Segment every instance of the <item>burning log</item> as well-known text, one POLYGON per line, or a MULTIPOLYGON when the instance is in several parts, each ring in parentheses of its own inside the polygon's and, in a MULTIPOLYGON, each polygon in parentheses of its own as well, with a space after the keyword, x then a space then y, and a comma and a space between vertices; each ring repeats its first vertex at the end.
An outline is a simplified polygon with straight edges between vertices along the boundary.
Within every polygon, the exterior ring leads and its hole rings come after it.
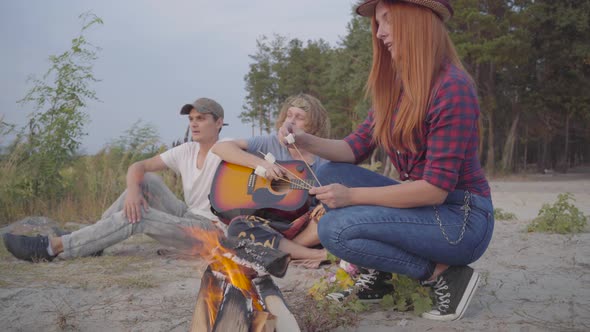
MULTIPOLYGON (((277 277, 283 277, 285 274, 290 261, 290 255, 281 251, 271 248, 255 244, 249 240, 233 238, 226 238, 221 241, 221 245, 232 251, 235 256, 240 259, 239 264, 249 267, 255 270, 260 274, 264 274, 268 273, 277 277)), ((231 258, 235 261, 236 261, 236 258, 231 258)))
POLYGON ((223 274, 212 271, 210 265, 204 273, 198 295, 191 326, 191 332, 242 331, 268 332, 279 331, 300 331, 297 321, 287 307, 280 291, 269 275, 255 278, 251 280, 245 289, 241 289, 230 282, 223 274))
POLYGON ((275 249, 259 245, 245 239, 227 238, 215 231, 207 231, 197 228, 186 228, 185 231, 196 240, 193 249, 193 255, 199 255, 211 262, 220 262, 229 260, 233 261, 237 264, 253 270, 259 275, 270 274, 277 277, 284 277, 291 259, 289 254, 280 251, 275 249))
POLYGON ((258 332, 287 331, 299 331, 299 327, 294 317, 287 308, 279 288, 275 285, 270 275, 281 277, 285 275, 290 259, 290 255, 274 249, 255 244, 249 240, 233 238, 227 238, 215 231, 205 231, 201 229, 190 228, 186 230, 196 241, 193 250, 208 260, 210 264, 203 275, 193 315, 191 326, 191 331, 205 332, 228 331, 254 331, 258 332))
POLYGON ((239 289, 230 284, 228 284, 223 295, 223 299, 219 308, 216 319, 213 325, 213 332, 233 331, 240 332, 248 332, 250 329, 250 313, 248 304, 246 298, 239 289))
POLYGON ((221 301, 223 289, 225 288, 225 281, 214 276, 210 267, 208 267, 203 274, 194 312, 191 327, 191 331, 211 331, 216 318, 214 314, 216 312, 209 308, 218 308, 221 301), (218 295, 218 299, 214 297, 218 295))

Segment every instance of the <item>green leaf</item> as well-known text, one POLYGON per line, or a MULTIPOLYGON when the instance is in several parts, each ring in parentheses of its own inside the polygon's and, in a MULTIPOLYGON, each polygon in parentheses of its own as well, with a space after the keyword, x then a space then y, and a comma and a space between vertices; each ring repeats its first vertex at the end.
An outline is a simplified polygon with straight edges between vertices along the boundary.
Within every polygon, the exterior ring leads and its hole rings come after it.
POLYGON ((380 305, 384 308, 389 308, 394 307, 394 303, 395 304, 393 296, 390 294, 388 294, 384 296, 380 303, 380 305))
POLYGON ((412 295, 413 307, 413 312, 418 316, 425 312, 430 311, 432 308, 432 301, 430 297, 429 296, 425 296, 421 294, 416 293, 412 295))

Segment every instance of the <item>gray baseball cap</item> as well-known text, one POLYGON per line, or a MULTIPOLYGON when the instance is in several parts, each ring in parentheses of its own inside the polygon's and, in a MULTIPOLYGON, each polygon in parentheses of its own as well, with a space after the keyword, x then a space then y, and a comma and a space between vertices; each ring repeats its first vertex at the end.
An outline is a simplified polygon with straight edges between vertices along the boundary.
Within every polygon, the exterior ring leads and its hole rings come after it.
MULTIPOLYGON (((211 99, 207 98, 200 98, 191 104, 186 104, 181 108, 180 113, 182 115, 188 115, 194 108, 197 112, 205 114, 209 113, 219 118, 224 118, 224 111, 221 105, 215 101, 211 99)), ((227 123, 223 123, 224 126, 228 125, 227 123)))

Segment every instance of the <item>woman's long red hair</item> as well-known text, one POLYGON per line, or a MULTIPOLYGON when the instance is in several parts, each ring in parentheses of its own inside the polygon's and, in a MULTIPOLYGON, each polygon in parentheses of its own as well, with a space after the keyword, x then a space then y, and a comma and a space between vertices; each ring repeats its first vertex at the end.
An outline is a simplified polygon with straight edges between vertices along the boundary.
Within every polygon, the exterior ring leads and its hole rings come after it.
POLYGON ((400 2, 385 2, 392 27, 393 47, 394 57, 376 36, 378 26, 374 16, 372 20, 373 58, 372 68, 367 83, 367 95, 371 97, 374 111, 374 140, 388 151, 393 149, 416 152, 418 148, 415 138, 422 134, 422 127, 430 100, 433 96, 434 84, 446 60, 464 70, 453 44, 441 19, 430 10, 421 6, 400 2), (391 132, 391 122, 397 108, 397 114, 393 132, 391 132))

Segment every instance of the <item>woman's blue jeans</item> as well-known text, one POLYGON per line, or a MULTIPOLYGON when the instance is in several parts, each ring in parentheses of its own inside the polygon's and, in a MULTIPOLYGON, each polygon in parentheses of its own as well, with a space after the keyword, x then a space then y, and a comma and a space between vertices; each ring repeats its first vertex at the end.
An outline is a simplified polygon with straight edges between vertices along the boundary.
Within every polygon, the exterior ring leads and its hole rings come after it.
MULTIPOLYGON (((332 209, 326 208, 327 213, 321 218, 318 227, 319 238, 322 244, 329 252, 346 261, 363 267, 401 274, 420 280, 426 280, 431 276, 437 263, 452 265, 467 265, 481 257, 491 240, 494 225, 492 200, 460 189, 450 193, 442 205, 414 208, 393 208, 369 205, 361 205, 332 209), (458 243, 451 244, 460 237, 465 218, 464 202, 466 195, 470 198, 467 221, 462 240, 458 243), (439 219, 448 239, 443 234, 439 219), (437 221, 436 210, 439 216, 437 221)), ((318 177, 321 184, 339 183, 349 187, 375 187, 399 184, 399 182, 358 166, 342 163, 329 163, 318 169, 318 177)))

